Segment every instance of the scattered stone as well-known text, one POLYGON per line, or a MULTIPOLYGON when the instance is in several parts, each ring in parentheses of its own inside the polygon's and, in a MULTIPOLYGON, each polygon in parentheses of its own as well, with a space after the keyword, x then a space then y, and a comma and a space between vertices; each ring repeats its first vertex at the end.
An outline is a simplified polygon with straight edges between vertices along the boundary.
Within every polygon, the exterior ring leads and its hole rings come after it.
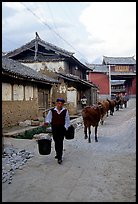
POLYGON ((14 173, 15 175, 15 170, 18 169, 22 170, 23 168, 23 164, 24 166, 26 162, 34 156, 31 152, 24 150, 26 149, 19 150, 15 148, 11 147, 7 146, 9 147, 5 147, 3 152, 2 159, 2 183, 8 182, 8 184, 11 184, 13 177, 14 173))

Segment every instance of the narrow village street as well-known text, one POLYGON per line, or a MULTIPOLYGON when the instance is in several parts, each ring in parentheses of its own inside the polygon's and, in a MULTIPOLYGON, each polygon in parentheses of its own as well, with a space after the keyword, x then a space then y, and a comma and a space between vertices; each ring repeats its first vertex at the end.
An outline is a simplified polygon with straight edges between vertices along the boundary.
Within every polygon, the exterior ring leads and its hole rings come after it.
POLYGON ((115 111, 113 116, 109 115, 105 120, 103 125, 99 124, 98 131, 98 142, 94 142, 94 128, 92 128, 91 143, 84 139, 83 125, 81 115, 78 119, 80 123, 77 128, 75 134, 75 138, 72 140, 64 140, 64 153, 63 162, 60 166, 55 159, 54 144, 52 140, 52 150, 50 155, 40 155, 38 151, 38 146, 36 140, 19 139, 9 138, 4 138, 5 145, 11 145, 14 147, 21 149, 23 148, 31 152, 35 155, 26 163, 22 169, 16 169, 11 185, 6 182, 2 184, 2 202, 136 202, 136 99, 133 98, 128 101, 128 107, 115 111))

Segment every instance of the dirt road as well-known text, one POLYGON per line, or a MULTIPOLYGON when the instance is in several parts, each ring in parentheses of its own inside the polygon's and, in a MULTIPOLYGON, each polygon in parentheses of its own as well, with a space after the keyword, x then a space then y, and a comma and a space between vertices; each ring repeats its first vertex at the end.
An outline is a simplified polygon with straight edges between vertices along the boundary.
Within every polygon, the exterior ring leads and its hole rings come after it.
POLYGON ((88 141, 84 139, 83 126, 80 127, 76 132, 75 139, 69 141, 65 140, 64 146, 65 150, 64 151, 63 164, 60 166, 54 158, 55 153, 52 142, 52 150, 51 154, 47 156, 39 155, 36 141, 32 140, 25 140, 9 138, 5 138, 5 143, 20 148, 24 148, 33 152, 35 156, 30 160, 22 170, 17 170, 14 176, 11 184, 6 183, 2 184, 2 202, 135 202, 136 200, 136 99, 130 99, 128 103, 128 108, 115 111, 114 116, 110 116, 105 120, 104 125, 99 125, 98 132, 98 137, 99 141, 97 144, 94 140, 94 129, 92 129, 92 143, 88 143, 88 141))

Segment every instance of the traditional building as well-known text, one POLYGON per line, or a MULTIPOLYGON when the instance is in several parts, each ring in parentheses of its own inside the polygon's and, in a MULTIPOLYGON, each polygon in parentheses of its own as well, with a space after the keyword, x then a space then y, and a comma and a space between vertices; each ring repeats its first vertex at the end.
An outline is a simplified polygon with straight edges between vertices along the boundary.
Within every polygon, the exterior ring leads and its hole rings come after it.
POLYGON ((87 66, 92 70, 87 72, 89 73, 88 75, 89 81, 93 81, 99 88, 99 97, 104 98, 110 98, 112 94, 112 89, 111 84, 112 86, 112 80, 124 80, 124 82, 125 90, 130 97, 135 97, 136 95, 136 59, 135 61, 134 57, 109 57, 103 56, 103 60, 102 64, 87 64, 87 66))
POLYGON ((108 98, 110 93, 109 86, 109 73, 108 66, 99 64, 87 64, 91 70, 88 71, 88 77, 89 81, 95 83, 99 90, 99 98, 105 99, 103 98, 108 98))
POLYGON ((111 97, 114 98, 115 98, 116 94, 119 93, 123 93, 123 95, 126 91, 125 82, 125 80, 116 80, 118 81, 114 80, 116 81, 111 81, 111 97))
MULTIPOLYGON (((127 94, 131 97, 136 97, 136 59, 135 61, 134 56, 132 57, 110 57, 104 56, 103 59, 103 64, 108 65, 111 78, 111 80, 125 80, 125 86, 127 94)), ((111 84, 110 85, 111 87, 111 84)))
POLYGON ((48 107, 49 107, 50 96, 52 95, 52 87, 55 83, 56 86, 59 82, 56 80, 50 77, 43 75, 32 69, 14 60, 8 58, 4 56, 3 58, 2 56, 2 126, 4 127, 17 125, 20 122, 28 119, 32 119, 42 115, 42 111, 48 107))
MULTIPOLYGON (((56 92, 58 97, 60 96, 64 97, 67 102, 68 103, 72 104, 72 106, 74 110, 71 110, 75 113, 80 107, 80 100, 83 94, 85 94, 88 100, 88 105, 91 105, 92 103, 96 103, 97 99, 97 86, 92 83, 88 82, 87 78, 86 77, 86 73, 89 68, 83 64, 77 59, 72 55, 75 53, 69 52, 54 45, 50 43, 44 41, 39 37, 37 33, 36 32, 36 37, 30 42, 15 50, 8 53, 7 55, 8 57, 20 62, 33 69, 44 74, 49 75, 55 78, 60 80, 60 84, 57 88, 58 91, 56 92)), ((54 96, 51 100, 51 102, 56 100, 55 95, 54 96)))

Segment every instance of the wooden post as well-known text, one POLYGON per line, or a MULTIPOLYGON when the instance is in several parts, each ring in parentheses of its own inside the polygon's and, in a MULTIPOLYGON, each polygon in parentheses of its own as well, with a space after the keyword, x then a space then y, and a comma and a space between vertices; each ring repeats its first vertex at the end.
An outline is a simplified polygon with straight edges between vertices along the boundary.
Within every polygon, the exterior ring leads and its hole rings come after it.
POLYGON ((34 60, 37 60, 37 56, 38 48, 38 39, 39 37, 36 31, 35 44, 35 53, 34 60))

